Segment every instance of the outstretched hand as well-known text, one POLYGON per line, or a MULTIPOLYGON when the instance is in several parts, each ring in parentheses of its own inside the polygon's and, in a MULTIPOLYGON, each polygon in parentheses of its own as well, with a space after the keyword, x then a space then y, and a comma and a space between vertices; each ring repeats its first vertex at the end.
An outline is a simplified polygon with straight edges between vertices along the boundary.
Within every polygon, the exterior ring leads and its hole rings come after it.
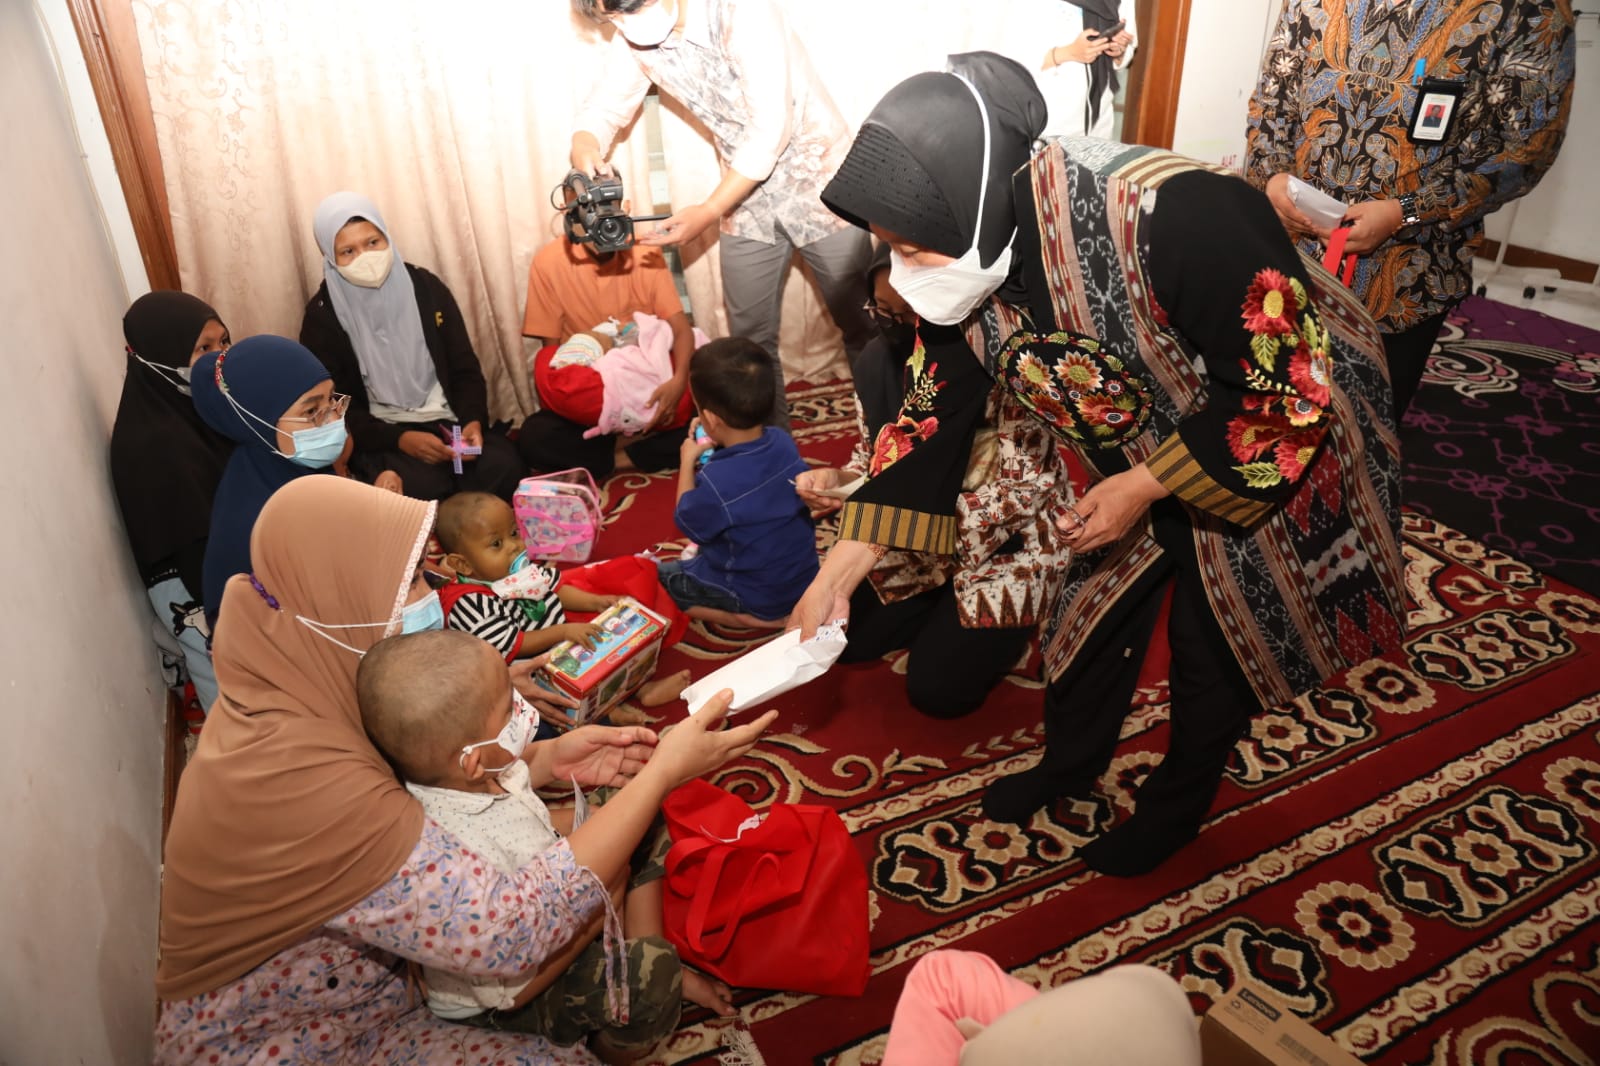
POLYGON ((715 770, 749 751, 779 714, 776 710, 770 710, 753 721, 740 726, 723 728, 734 695, 731 689, 724 689, 715 695, 692 715, 676 725, 661 738, 653 759, 672 787, 715 770))
POLYGON ((587 725, 542 743, 547 749, 547 768, 554 781, 574 781, 581 787, 620 787, 639 772, 650 759, 659 742, 654 731, 641 726, 615 727, 587 725))

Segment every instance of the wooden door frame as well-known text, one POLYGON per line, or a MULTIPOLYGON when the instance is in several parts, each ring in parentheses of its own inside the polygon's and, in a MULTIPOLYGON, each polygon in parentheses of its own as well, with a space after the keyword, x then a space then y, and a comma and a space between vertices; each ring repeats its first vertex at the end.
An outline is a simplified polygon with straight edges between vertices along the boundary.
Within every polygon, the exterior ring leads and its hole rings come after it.
POLYGON ((1172 148, 1186 46, 1191 0, 1137 0, 1137 15, 1140 38, 1137 54, 1128 74, 1128 86, 1121 139, 1128 143, 1164 148, 1172 148))
POLYGON ((80 44, 151 288, 176 289, 181 287, 163 171, 137 31, 130 0, 66 0, 80 44))

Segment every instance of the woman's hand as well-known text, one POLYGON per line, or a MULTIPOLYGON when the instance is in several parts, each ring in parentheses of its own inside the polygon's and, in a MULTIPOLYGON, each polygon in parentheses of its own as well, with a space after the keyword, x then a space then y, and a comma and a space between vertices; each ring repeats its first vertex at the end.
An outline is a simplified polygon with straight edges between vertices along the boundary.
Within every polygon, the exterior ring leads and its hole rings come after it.
POLYGON ((665 428, 675 415, 683 394, 687 386, 687 379, 674 376, 661 384, 653 391, 645 407, 654 407, 655 413, 649 429, 656 430, 665 428))
POLYGON ((620 787, 638 773, 651 758, 660 740, 651 729, 639 726, 617 728, 587 725, 536 745, 529 755, 530 774, 540 763, 549 781, 574 781, 581 787, 620 787))
POLYGON ((850 595, 820 573, 802 596, 789 616, 786 629, 800 628, 802 640, 810 640, 820 626, 834 621, 848 621, 850 601, 850 595))
POLYGON ((544 717, 557 722, 571 722, 567 711, 578 706, 578 700, 566 694, 552 690, 534 681, 533 674, 547 664, 552 656, 547 652, 538 656, 514 661, 509 666, 512 683, 519 693, 544 717))
POLYGON ((1350 225, 1350 232, 1345 248, 1347 254, 1365 255, 1386 242, 1401 227, 1402 213, 1398 199, 1369 200, 1349 206, 1343 220, 1350 225))
MULTIPOLYGON (((483 445, 483 433, 480 422, 472 421, 462 427, 462 444, 482 450, 483 445)), ((464 454, 460 457, 465 461, 471 462, 476 460, 479 456, 471 454, 464 454)), ((455 453, 451 451, 451 458, 455 453)), ((447 446, 447 451, 451 450, 447 446)))
POLYGON ((757 719, 742 726, 722 729, 734 693, 726 688, 715 695, 697 711, 676 725, 661 738, 650 761, 653 772, 661 773, 670 788, 715 770, 750 750, 779 713, 771 709, 757 719))
POLYGON ((1109 477, 1093 485, 1057 523, 1065 537, 1067 545, 1076 552, 1087 552, 1120 541, 1142 517, 1153 502, 1170 493, 1142 463, 1126 471, 1109 477))
POLYGON ((821 490, 837 488, 844 482, 843 472, 835 468, 813 468, 799 474, 794 481, 797 494, 810 509, 814 518, 839 510, 844 502, 836 498, 820 494, 821 490))
POLYGON ((375 487, 397 494, 403 494, 403 481, 400 475, 392 470, 385 470, 376 477, 373 483, 375 487))
POLYGON ((1100 54, 1110 51, 1113 41, 1086 29, 1074 40, 1068 44, 1050 49, 1041 65, 1041 70, 1046 70, 1071 62, 1083 64, 1092 63, 1100 54))
POLYGON ((1107 50, 1107 54, 1120 61, 1134 41, 1133 35, 1125 29, 1116 34, 1111 40, 1111 45, 1107 50))
POLYGON ((656 223, 654 229, 637 237, 637 243, 650 246, 660 246, 684 243, 693 239, 710 226, 716 223, 720 216, 711 208, 704 204, 696 204, 679 210, 666 219, 656 223))
POLYGON ((434 434, 425 431, 409 430, 401 433, 398 444, 401 451, 424 462, 434 464, 451 461, 454 455, 449 446, 434 434))
POLYGON ((1291 237, 1321 236, 1325 239, 1327 235, 1318 230, 1307 216, 1302 213, 1294 203, 1289 194, 1288 182, 1291 175, 1280 172, 1269 179, 1265 190, 1270 201, 1285 229, 1291 237))

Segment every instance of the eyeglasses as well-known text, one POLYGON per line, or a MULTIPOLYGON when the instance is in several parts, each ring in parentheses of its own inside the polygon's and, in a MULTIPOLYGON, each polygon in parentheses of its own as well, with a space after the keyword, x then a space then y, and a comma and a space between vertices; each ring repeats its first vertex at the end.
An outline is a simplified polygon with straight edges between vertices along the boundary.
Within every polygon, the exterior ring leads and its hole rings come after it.
POLYGON ((343 417, 349 405, 350 395, 334 393, 330 397, 328 404, 314 411, 307 417, 292 417, 286 416, 279 419, 280 422, 305 423, 320 427, 343 417))
POLYGON ((863 309, 878 328, 883 329, 898 325, 908 324, 912 322, 912 315, 896 312, 892 312, 884 308, 875 300, 869 299, 863 304, 863 309))

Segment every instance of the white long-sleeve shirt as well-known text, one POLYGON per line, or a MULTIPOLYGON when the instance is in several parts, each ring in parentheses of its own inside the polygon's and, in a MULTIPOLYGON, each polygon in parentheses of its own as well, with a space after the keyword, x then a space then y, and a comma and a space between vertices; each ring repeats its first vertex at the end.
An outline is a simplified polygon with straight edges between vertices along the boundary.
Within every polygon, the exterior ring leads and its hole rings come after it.
POLYGON ((848 226, 821 204, 819 193, 844 159, 852 134, 813 67, 804 45, 791 33, 775 0, 682 0, 687 10, 684 26, 656 47, 636 48, 617 33, 605 53, 596 84, 575 119, 574 128, 592 133, 607 152, 618 131, 632 120, 652 82, 685 105, 710 131, 723 166, 761 184, 721 221, 722 232, 769 243, 778 241, 779 232, 802 247, 848 226))

